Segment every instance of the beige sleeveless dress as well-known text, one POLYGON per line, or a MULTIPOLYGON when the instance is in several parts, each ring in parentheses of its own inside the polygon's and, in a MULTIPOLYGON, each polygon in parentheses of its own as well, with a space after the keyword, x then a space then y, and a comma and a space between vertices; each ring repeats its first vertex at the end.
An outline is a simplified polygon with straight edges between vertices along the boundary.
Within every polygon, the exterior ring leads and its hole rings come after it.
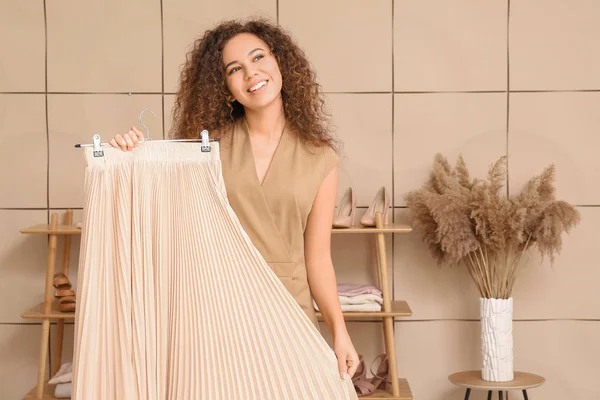
POLYGON ((302 143, 299 136, 289 126, 285 128, 261 186, 257 175, 246 120, 242 119, 235 125, 233 133, 221 142, 221 153, 222 171, 230 204, 237 215, 241 224, 262 256, 290 293, 317 327, 318 323, 312 303, 312 298, 308 284, 304 253, 304 234, 308 216, 321 183, 338 161, 338 156, 330 146, 309 148, 302 143))

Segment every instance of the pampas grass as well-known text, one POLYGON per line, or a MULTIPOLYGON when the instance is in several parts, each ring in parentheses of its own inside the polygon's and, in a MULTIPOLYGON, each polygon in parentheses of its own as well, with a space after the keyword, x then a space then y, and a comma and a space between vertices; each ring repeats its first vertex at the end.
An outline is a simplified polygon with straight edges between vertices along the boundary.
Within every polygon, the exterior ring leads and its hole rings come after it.
POLYGON ((437 153, 429 179, 422 188, 409 193, 405 198, 414 226, 422 232, 422 238, 439 267, 465 264, 482 298, 509 299, 512 293, 520 267, 525 263, 524 259, 534 247, 553 264, 562 247, 562 234, 568 232, 580 222, 580 215, 576 208, 563 201, 556 200, 554 186, 555 168, 552 164, 539 175, 532 178, 518 195, 507 197, 502 190, 506 181, 506 156, 502 157, 490 166, 486 179, 480 180, 471 177, 463 157, 459 157, 454 169, 443 155, 437 153))

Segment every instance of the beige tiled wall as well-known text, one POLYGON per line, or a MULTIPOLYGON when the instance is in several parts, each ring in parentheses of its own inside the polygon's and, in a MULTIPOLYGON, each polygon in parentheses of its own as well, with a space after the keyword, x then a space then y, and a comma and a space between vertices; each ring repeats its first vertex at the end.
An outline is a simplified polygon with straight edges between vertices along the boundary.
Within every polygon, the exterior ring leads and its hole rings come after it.
MULTIPOLYGON (((178 82, 179 68, 193 39, 221 19, 259 14, 278 20, 306 51, 324 89, 335 126, 345 145, 340 174, 340 195, 348 185, 357 191, 360 215, 365 211, 377 189, 384 184, 393 195, 395 222, 408 222, 403 196, 424 182, 436 152, 444 152, 452 161, 463 152, 473 173, 481 175, 499 155, 509 154, 509 191, 516 192, 529 177, 556 162, 558 196, 579 206, 584 221, 564 242, 563 251, 553 268, 533 256, 515 290, 515 368, 545 375, 547 383, 531 392, 531 398, 562 399, 600 398, 599 367, 600 303, 597 286, 600 276, 600 162, 596 155, 600 146, 600 3, 592 0, 425 0, 415 1, 399 0, 246 0, 87 1, 0 0, 0 399, 18 399, 35 385, 40 326, 20 318, 21 311, 41 301, 45 267, 46 238, 21 235, 18 229, 48 220, 50 213, 74 207, 76 221, 81 217, 83 160, 74 143, 88 142, 96 131, 106 139, 138 122, 139 111, 149 107, 158 116, 144 115, 152 138, 162 137, 171 124, 170 112, 178 82)), ((438 270, 416 233, 387 237, 394 298, 408 301, 415 315, 395 323, 399 373, 409 379, 416 400, 461 399, 464 393, 447 382, 447 375, 458 370, 479 368, 478 296, 464 268, 438 270)), ((372 238, 337 234, 333 240, 334 260, 339 281, 375 283, 372 238)), ((357 348, 369 364, 383 349, 381 329, 375 322, 351 322, 349 328, 357 348)), ((78 243, 75 239, 70 268, 75 282, 78 243)), ((67 343, 72 343, 72 329, 67 329, 67 343)), ((471 399, 483 399, 483 393, 474 393, 471 399)))

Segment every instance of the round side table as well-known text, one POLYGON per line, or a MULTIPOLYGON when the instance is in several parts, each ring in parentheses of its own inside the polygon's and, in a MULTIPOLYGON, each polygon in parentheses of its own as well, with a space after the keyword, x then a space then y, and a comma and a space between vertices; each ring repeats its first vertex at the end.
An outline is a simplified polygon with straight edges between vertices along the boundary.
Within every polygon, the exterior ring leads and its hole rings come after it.
POLYGON ((456 373, 449 375, 448 379, 454 384, 466 388, 465 400, 469 399, 471 389, 488 390, 487 400, 491 400, 493 391, 498 391, 498 396, 499 400, 503 400, 503 392, 506 391, 506 399, 508 400, 508 390, 521 390, 525 400, 528 400, 527 390, 541 385, 545 382, 545 378, 534 374, 514 371, 514 380, 506 382, 495 382, 483 380, 481 374, 481 370, 476 370, 472 371, 465 371, 456 373))

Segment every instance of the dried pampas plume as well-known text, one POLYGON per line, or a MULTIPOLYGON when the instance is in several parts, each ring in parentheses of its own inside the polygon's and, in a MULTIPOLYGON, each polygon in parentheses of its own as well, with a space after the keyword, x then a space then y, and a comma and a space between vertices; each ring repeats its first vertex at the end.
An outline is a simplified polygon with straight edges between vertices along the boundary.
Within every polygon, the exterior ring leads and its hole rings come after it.
POLYGON ((576 208, 566 202, 555 200, 555 166, 551 165, 527 182, 518 196, 507 197, 502 190, 507 179, 505 155, 490 166, 486 180, 472 179, 462 155, 458 159, 454 169, 442 154, 437 154, 429 179, 421 189, 410 192, 405 198, 414 226, 422 232, 422 238, 439 267, 457 265, 464 262, 482 297, 508 299, 511 295, 524 254, 536 246, 542 257, 548 257, 552 264, 562 248, 562 234, 568 232, 580 222, 580 214, 576 208))

